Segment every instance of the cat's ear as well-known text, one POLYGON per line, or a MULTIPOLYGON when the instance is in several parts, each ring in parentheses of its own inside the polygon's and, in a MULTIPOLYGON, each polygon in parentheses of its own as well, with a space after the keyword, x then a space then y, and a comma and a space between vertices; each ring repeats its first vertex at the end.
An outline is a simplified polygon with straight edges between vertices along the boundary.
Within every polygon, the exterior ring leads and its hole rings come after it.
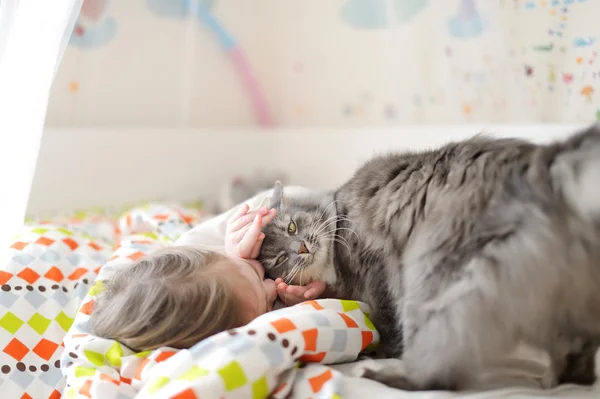
POLYGON ((269 207, 272 208, 279 209, 281 205, 283 197, 283 189, 282 185, 280 181, 277 181, 274 186, 273 191, 273 193, 270 200, 270 204, 269 207))

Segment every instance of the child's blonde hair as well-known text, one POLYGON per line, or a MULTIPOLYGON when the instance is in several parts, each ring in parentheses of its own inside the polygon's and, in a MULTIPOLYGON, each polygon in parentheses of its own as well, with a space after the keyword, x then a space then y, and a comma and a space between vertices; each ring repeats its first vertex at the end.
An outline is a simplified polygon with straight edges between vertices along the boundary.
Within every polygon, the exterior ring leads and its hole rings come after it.
POLYGON ((215 265, 228 260, 226 256, 216 252, 203 250, 187 246, 179 246, 162 249, 142 259, 135 264, 116 273, 112 278, 105 282, 107 288, 99 297, 91 315, 90 326, 95 335, 116 340, 135 350, 150 350, 165 346, 182 349, 190 347, 201 340, 212 335, 241 325, 239 314, 238 302, 225 278, 217 272, 215 265))

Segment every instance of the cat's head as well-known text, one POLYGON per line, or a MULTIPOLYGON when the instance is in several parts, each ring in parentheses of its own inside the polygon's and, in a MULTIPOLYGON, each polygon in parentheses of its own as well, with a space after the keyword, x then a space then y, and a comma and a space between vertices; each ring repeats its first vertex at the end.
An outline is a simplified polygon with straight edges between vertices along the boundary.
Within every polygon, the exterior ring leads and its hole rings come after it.
POLYGON ((314 280, 321 280, 330 284, 335 283, 335 272, 332 260, 332 255, 337 216, 335 204, 331 195, 313 193, 309 195, 284 196, 282 184, 276 182, 269 206, 278 210, 274 220, 262 229, 265 236, 258 259, 264 267, 267 275, 273 279, 281 277, 289 284, 297 284, 302 285, 314 280))

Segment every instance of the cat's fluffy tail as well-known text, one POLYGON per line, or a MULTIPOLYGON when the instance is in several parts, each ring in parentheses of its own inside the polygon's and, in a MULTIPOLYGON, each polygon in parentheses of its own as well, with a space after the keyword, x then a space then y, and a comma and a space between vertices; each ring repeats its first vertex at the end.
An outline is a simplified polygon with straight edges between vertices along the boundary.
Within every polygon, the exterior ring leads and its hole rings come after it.
POLYGON ((550 169, 553 184, 576 213, 577 212, 582 218, 596 220, 600 219, 600 124, 597 124, 575 135, 558 145, 559 151, 550 169))

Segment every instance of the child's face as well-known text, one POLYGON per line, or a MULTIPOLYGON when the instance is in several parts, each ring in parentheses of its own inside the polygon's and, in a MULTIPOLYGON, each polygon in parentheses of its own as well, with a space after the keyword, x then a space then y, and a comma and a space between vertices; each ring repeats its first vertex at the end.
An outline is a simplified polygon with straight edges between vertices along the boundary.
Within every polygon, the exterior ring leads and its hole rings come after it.
POLYGON ((235 295, 237 295, 244 307, 241 313, 242 319, 247 323, 259 316, 272 310, 275 301, 277 297, 276 287, 274 281, 269 279, 264 279, 264 270, 261 264, 257 261, 231 257, 229 262, 223 264, 223 272, 227 274, 232 285, 235 295))

